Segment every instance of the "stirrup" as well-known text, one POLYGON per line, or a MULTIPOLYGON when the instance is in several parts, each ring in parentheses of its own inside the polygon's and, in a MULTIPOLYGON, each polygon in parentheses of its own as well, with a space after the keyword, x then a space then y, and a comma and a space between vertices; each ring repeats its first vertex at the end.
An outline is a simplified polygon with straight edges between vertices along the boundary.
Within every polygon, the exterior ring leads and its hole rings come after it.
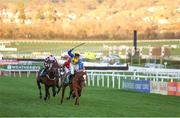
POLYGON ((50 78, 48 74, 47 73, 46 76, 49 80, 50 78))

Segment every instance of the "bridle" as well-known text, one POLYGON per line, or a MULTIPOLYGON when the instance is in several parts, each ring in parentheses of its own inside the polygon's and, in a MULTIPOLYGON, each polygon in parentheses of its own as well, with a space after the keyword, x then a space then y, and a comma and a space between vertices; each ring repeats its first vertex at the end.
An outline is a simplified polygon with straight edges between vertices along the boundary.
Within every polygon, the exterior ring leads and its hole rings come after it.
POLYGON ((75 82, 76 80, 78 84, 79 83, 82 87, 83 82, 84 83, 84 85, 86 80, 84 76, 87 76, 87 74, 83 71, 84 72, 80 72, 75 75, 75 82))

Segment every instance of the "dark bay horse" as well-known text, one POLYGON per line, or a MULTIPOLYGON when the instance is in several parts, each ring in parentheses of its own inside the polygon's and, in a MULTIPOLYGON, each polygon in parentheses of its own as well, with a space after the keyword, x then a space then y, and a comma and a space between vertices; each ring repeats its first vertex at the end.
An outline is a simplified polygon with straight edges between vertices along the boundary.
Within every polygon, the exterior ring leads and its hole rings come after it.
POLYGON ((60 90, 59 82, 61 82, 60 78, 61 80, 62 78, 61 74, 62 70, 62 66, 57 63, 53 63, 49 70, 47 74, 48 74, 49 77, 43 76, 42 78, 41 73, 41 69, 38 73, 38 75, 36 79, 39 91, 40 99, 42 98, 41 85, 41 83, 44 84, 45 88, 45 95, 44 100, 50 99, 50 97, 49 88, 52 87, 53 95, 53 96, 57 96, 56 95, 60 90), (56 91, 56 86, 58 89, 58 91, 56 91))
POLYGON ((85 85, 85 83, 87 80, 87 73, 84 71, 79 71, 81 72, 76 72, 74 77, 73 78, 71 83, 69 84, 65 84, 63 80, 66 78, 62 79, 61 85, 62 89, 61 103, 62 105, 64 97, 65 89, 68 85, 70 88, 69 98, 68 96, 67 99, 70 99, 71 95, 73 97, 75 97, 75 103, 73 104, 78 105, 79 105, 80 96, 81 96, 82 89, 85 85))

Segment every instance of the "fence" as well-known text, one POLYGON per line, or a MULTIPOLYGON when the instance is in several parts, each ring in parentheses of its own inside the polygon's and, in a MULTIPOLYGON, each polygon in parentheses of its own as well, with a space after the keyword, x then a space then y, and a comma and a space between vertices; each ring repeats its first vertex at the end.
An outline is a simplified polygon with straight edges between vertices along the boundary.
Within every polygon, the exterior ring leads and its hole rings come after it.
MULTIPOLYGON (((150 70, 149 71, 145 70, 135 69, 137 70, 130 69, 128 70, 87 70, 88 78, 87 85, 90 86, 95 87, 93 86, 102 87, 112 88, 121 89, 123 85, 123 80, 144 80, 159 81, 163 82, 165 81, 169 82, 180 81, 180 72, 179 70, 175 71, 166 71, 166 72, 162 70, 157 71, 155 68, 154 71, 150 70)), ((38 70, 13 70, 1 69, 0 71, 2 76, 2 73, 6 73, 8 76, 12 76, 16 77, 17 76, 22 77, 22 73, 25 73, 27 78, 29 78, 32 73, 37 75, 38 74, 38 70)))
POLYGON ((91 70, 93 71, 88 70, 88 86, 98 86, 116 88, 121 89, 123 85, 122 80, 126 79, 135 80, 146 80, 159 81, 163 82, 164 81, 172 81, 170 82, 176 81, 180 81, 180 72, 168 72, 170 73, 158 72, 155 73, 142 71, 141 72, 135 71, 106 71, 108 70, 104 71, 97 70, 99 71, 91 70))

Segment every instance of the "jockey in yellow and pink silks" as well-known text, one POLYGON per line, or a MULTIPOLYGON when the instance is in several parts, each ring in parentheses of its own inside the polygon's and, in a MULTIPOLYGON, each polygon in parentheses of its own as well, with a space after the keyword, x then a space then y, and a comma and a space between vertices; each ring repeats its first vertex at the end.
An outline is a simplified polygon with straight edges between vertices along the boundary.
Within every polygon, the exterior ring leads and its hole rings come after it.
POLYGON ((78 72, 84 70, 84 66, 80 58, 79 59, 80 55, 78 52, 73 53, 75 54, 72 53, 73 49, 72 49, 68 51, 68 55, 70 56, 70 74, 67 78, 67 81, 68 83, 70 78, 71 80, 74 75, 75 71, 78 72))

